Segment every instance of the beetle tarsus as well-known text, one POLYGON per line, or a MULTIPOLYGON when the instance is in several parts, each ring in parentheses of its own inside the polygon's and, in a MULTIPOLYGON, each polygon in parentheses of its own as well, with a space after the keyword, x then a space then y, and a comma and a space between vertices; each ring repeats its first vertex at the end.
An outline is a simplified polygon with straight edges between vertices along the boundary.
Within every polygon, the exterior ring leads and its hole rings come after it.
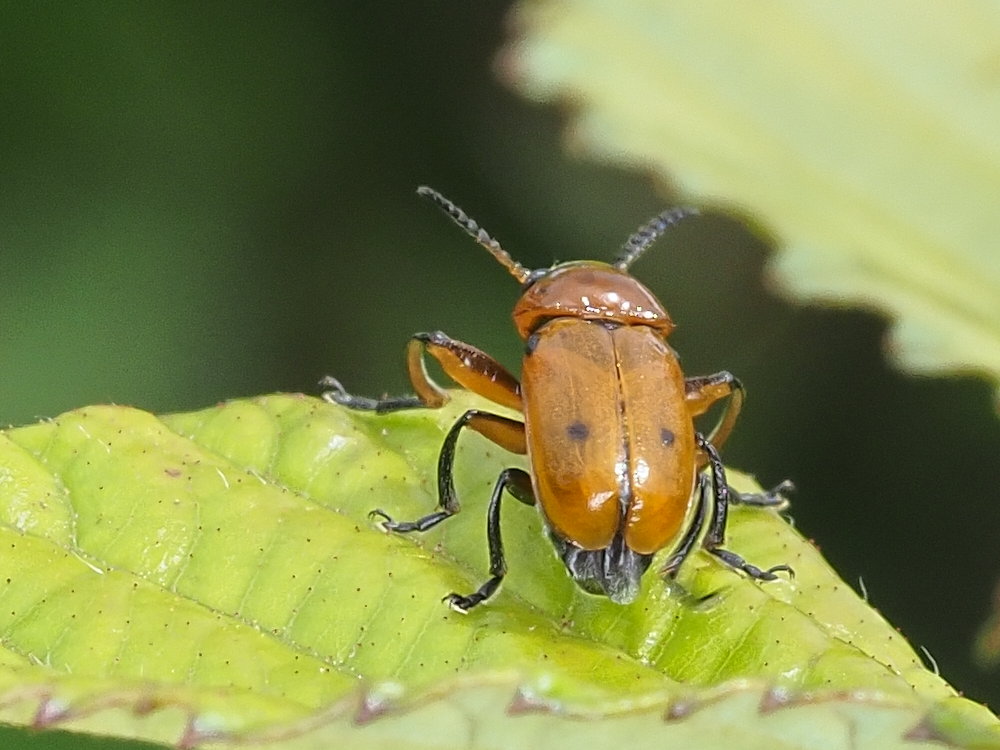
POLYGON ((788 506, 789 500, 783 495, 795 491, 795 486, 791 481, 786 479, 769 490, 759 493, 741 493, 730 487, 730 503, 782 509, 788 506))
POLYGON ((374 509, 367 514, 370 519, 380 518, 378 525, 385 531, 400 533, 421 532, 429 530, 453 514, 446 511, 438 511, 409 522, 401 522, 393 520, 389 515, 380 509, 374 509))
POLYGON ((450 593, 441 600, 448 604, 450 608, 462 614, 466 614, 474 607, 491 597, 499 587, 502 580, 502 576, 493 576, 476 591, 468 595, 462 595, 455 593, 450 593))
POLYGON ((325 401, 361 411, 373 411, 380 414, 397 410, 421 407, 425 405, 417 396, 410 396, 389 397, 378 399, 350 394, 338 380, 331 376, 326 376, 319 381, 319 386, 330 389, 322 392, 321 396, 325 401))
POLYGON ((786 564, 780 564, 771 567, 766 571, 769 573, 775 573, 781 571, 788 573, 789 579, 795 579, 795 573, 794 569, 790 566, 786 564))
POLYGON ((748 562, 732 551, 720 548, 713 548, 708 551, 733 568, 740 570, 756 580, 770 581, 778 579, 777 572, 782 571, 789 573, 789 577, 794 577, 794 572, 790 566, 783 564, 773 566, 767 569, 762 569, 748 562))
POLYGON ((468 614, 469 609, 478 602, 473 603, 469 601, 469 598, 453 592, 443 597, 441 601, 447 603, 451 609, 461 614, 468 614))

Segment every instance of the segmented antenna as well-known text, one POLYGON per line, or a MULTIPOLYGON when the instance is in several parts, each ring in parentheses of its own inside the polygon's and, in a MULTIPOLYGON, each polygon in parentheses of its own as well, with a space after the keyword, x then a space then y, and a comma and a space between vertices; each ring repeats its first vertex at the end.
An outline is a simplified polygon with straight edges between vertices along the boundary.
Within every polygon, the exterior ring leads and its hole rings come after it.
POLYGON ((683 219, 701 213, 694 207, 679 207, 667 210, 652 219, 630 236, 623 246, 613 263, 614 268, 625 271, 668 229, 683 219))
POLYGON ((531 272, 511 257, 501 246, 497 240, 492 237, 461 209, 448 199, 433 189, 427 186, 419 186, 417 190, 418 195, 429 198, 459 226, 488 251, 522 284, 526 282, 531 272))

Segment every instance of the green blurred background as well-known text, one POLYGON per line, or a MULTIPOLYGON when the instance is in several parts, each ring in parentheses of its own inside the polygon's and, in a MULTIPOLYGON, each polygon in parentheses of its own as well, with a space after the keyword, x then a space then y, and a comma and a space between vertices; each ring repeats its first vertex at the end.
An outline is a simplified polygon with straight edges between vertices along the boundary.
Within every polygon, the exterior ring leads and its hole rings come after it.
MULTIPOLYGON (((353 391, 372 394, 407 391, 401 353, 410 332, 440 328, 493 354, 516 371, 520 349, 508 318, 518 286, 492 259, 413 192, 417 184, 430 183, 464 207, 529 267, 575 258, 609 258, 633 229, 664 207, 683 201, 639 172, 627 173, 587 161, 568 147, 564 112, 527 103, 498 81, 496 57, 510 31, 508 2, 450 3, 413 0, 406 3, 100 3, 6 4, 0 11, 0 187, 0 423, 21 424, 97 401, 131 404, 156 412, 196 409, 226 398, 276 391, 315 391, 318 377, 333 372, 353 391)), ((997 550, 1000 431, 990 386, 974 378, 916 379, 890 369, 881 351, 886 322, 868 313, 802 307, 779 298, 767 284, 762 265, 774 249, 752 218, 713 211, 672 231, 633 271, 662 297, 680 327, 672 340, 692 375, 729 368, 747 383, 750 399, 725 459, 769 484, 790 476, 800 486, 792 509, 798 527, 815 539, 849 584, 863 577, 872 601, 914 644, 928 647, 948 679, 974 699, 1000 705, 1000 678, 973 666, 969 649, 1000 568, 997 550)))

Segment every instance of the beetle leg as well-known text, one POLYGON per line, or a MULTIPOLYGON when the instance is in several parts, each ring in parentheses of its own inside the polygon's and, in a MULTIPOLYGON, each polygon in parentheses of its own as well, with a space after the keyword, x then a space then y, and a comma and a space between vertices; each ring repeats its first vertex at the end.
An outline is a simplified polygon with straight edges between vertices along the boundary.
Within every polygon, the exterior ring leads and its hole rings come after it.
POLYGON ((696 514, 684 536, 680 544, 663 567, 661 573, 670 578, 675 578, 681 565, 689 555, 704 527, 709 507, 708 480, 705 475, 699 473, 697 483, 697 509, 696 514))
POLYGON ((356 410, 376 411, 378 413, 383 413, 401 409, 419 407, 424 405, 417 396, 386 397, 377 399, 351 394, 344 387, 337 379, 331 376, 325 376, 319 382, 320 386, 327 389, 321 393, 322 398, 328 402, 338 404, 356 410))
POLYGON ((404 522, 395 521, 381 509, 372 510, 368 517, 382 517, 381 525, 385 530, 404 533, 416 531, 426 531, 461 510, 454 487, 453 476, 454 456, 458 437, 464 427, 469 427, 512 453, 526 454, 524 424, 518 421, 479 410, 468 410, 460 417, 446 435, 438 461, 438 510, 414 521, 404 522))
POLYGON ((500 519, 501 499, 505 488, 514 498, 528 505, 535 505, 530 475, 521 469, 508 468, 501 473, 494 487, 488 508, 487 523, 487 535, 489 546, 490 568, 490 578, 474 592, 468 595, 452 593, 443 598, 451 608, 463 613, 492 596, 500 585, 507 571, 501 534, 500 519))
POLYGON ((744 402, 745 391, 740 381, 726 370, 712 375, 685 379, 687 407, 692 417, 702 415, 719 399, 729 396, 729 400, 726 404, 717 424, 706 438, 716 449, 720 449, 731 433, 744 402))
POLYGON ((739 493, 733 492, 727 483, 724 466, 715 447, 701 433, 695 433, 698 446, 708 458, 714 499, 714 515, 703 545, 706 549, 731 567, 741 570, 753 578, 760 580, 776 580, 776 571, 785 571, 794 576, 791 568, 784 564, 773 566, 765 570, 749 563, 736 553, 722 548, 728 514, 728 506, 730 502, 739 502, 739 493))
POLYGON ((795 485, 789 480, 785 480, 769 490, 759 493, 741 493, 730 487, 730 502, 761 507, 785 508, 789 503, 784 494, 795 490, 795 485))
POLYGON ((402 409, 419 407, 438 408, 449 402, 449 394, 433 381, 426 369, 425 352, 434 357, 448 376, 461 386, 495 402, 517 410, 521 408, 520 384, 499 362, 477 348, 436 331, 431 333, 418 333, 413 335, 408 343, 406 356, 408 375, 417 395, 376 399, 349 394, 337 380, 327 375, 319 384, 331 389, 321 394, 325 400, 360 410, 371 410, 381 413, 402 409))

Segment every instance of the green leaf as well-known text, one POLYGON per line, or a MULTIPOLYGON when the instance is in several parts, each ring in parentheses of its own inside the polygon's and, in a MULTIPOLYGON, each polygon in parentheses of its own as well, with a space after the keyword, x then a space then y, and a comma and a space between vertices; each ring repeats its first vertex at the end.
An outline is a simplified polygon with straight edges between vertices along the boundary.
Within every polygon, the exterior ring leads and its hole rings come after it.
POLYGON ((484 402, 458 391, 449 407, 381 416, 351 411, 300 395, 274 395, 161 418, 132 408, 92 406, 0 435, 0 720, 15 724, 54 727, 189 746, 205 742, 276 747, 447 747, 616 746, 623 735, 640 747, 725 747, 738 737, 741 747, 834 747, 849 734, 855 747, 902 747, 904 735, 965 747, 1000 747, 1000 724, 986 709, 961 698, 940 678, 926 670, 905 641, 831 572, 817 551, 772 510, 734 508, 728 545, 759 565, 792 564, 797 578, 764 584, 749 581, 698 551, 686 562, 676 584, 647 573, 639 601, 625 608, 583 593, 570 581, 548 545, 536 510, 512 502, 503 509, 510 573, 499 596, 466 616, 450 611, 439 599, 450 591, 470 592, 486 575, 484 502, 496 475, 512 458, 474 434, 459 442, 456 483, 466 510, 425 536, 384 534, 366 515, 377 506, 399 517, 417 517, 435 505, 435 459, 445 430, 461 411, 484 402))
POLYGON ((539 101, 567 100, 573 104, 573 142, 592 154, 616 163, 647 167, 700 202, 740 209, 776 236, 779 252, 770 264, 773 275, 789 292, 807 299, 877 308, 893 318, 887 350, 905 367, 917 372, 972 371, 1000 378, 1000 215, 995 200, 1000 191, 1000 105, 996 44, 1000 26, 994 3, 981 0, 959 4, 896 1, 831 3, 607 2, 603 0, 539 0, 517 6, 519 35, 504 57, 504 70, 519 90, 539 101))

